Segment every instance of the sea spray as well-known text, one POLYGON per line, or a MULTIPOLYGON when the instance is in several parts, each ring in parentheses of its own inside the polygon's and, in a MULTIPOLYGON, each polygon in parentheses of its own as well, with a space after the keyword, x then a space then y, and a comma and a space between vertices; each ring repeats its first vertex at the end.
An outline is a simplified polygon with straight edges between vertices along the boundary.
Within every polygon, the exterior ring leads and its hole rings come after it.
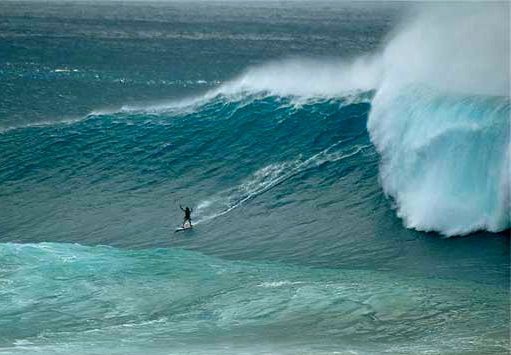
POLYGON ((510 227, 509 182, 509 4, 469 5, 460 9, 453 6, 436 6, 423 8, 416 19, 403 27, 387 45, 382 56, 384 71, 383 80, 372 103, 368 126, 372 141, 382 156, 380 179, 384 191, 395 199, 399 216, 403 218, 406 226, 427 231, 437 231, 447 235, 464 234, 478 230, 500 231, 510 227))

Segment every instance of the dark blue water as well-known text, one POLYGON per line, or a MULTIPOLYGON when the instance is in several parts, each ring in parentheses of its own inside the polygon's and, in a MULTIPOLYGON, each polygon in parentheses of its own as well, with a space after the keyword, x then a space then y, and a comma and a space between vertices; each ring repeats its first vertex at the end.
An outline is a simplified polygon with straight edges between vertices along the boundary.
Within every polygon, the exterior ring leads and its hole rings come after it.
MULTIPOLYGON (((490 75, 467 82, 457 73, 439 83, 427 74, 431 67, 443 71, 436 61, 438 50, 422 35, 428 62, 415 66, 390 66, 396 52, 405 48, 423 23, 398 26, 414 12, 408 5, 361 3, 211 3, 97 4, 8 2, 0 5, 0 298, 0 353, 224 353, 361 353, 503 353, 509 350, 509 96, 490 75), (194 230, 173 233, 182 220, 179 204, 193 207, 194 230)), ((478 60, 486 64, 499 57, 489 53, 478 60)), ((447 24, 462 23, 466 17, 457 15, 447 24)), ((492 6, 477 13, 492 13, 492 6)))

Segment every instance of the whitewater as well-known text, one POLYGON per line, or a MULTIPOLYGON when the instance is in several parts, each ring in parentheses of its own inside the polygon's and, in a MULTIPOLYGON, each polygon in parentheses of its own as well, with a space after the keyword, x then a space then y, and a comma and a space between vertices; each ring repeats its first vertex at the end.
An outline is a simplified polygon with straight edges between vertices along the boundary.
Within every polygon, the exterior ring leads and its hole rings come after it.
POLYGON ((510 120, 509 3, 410 4, 270 3, 262 2, 115 4, 10 3, 0 4, 2 44, 0 114, 0 354, 44 353, 187 354, 420 354, 504 353, 511 350, 509 339, 510 120), (179 205, 192 206, 195 229, 181 233, 172 232, 183 221, 179 205))

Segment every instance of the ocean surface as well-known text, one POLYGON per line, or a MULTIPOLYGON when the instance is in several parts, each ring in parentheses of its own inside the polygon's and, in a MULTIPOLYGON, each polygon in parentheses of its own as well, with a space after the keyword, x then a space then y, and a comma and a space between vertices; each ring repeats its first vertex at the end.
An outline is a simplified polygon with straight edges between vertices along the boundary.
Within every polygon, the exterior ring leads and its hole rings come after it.
POLYGON ((0 2, 0 354, 507 354, 510 349, 510 181, 509 3, 425 5, 407 3, 273 2, 167 2, 163 3, 95 2, 8 2, 0 2), (192 206, 194 230, 174 233, 184 217, 178 206, 192 206))

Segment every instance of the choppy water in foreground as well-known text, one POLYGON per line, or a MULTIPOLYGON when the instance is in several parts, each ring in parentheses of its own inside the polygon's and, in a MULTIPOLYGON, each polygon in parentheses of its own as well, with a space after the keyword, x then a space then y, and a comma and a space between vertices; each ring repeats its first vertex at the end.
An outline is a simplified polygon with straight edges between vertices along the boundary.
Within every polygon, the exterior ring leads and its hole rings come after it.
POLYGON ((379 51, 387 34, 406 13, 406 5, 350 4, 184 4, 120 5, 5 3, 1 8, 0 112, 0 353, 156 353, 230 354, 251 353, 461 354, 504 353, 509 350, 509 179, 509 96, 491 92, 458 91, 421 82, 395 84, 392 69, 379 74, 399 40, 379 59, 351 59, 379 51), (194 207, 194 231, 173 233, 182 218, 179 204, 194 207))

